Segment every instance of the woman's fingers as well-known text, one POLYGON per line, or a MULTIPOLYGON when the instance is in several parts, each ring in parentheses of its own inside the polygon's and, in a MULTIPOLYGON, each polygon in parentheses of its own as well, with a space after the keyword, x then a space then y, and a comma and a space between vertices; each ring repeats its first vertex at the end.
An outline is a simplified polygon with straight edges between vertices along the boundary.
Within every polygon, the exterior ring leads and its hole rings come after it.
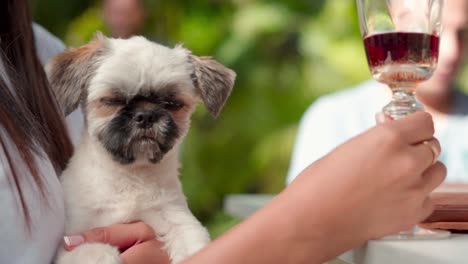
POLYGON ((96 242, 108 244, 119 248, 123 253, 121 254, 121 258, 124 264, 137 264, 150 263, 167 264, 171 262, 166 252, 162 249, 164 246, 162 242, 156 240, 156 235, 151 227, 142 222, 135 222, 137 223, 123 224, 117 224, 105 227, 101 227, 90 230, 76 236, 69 236, 64 238, 65 246, 65 250, 71 250, 80 244, 87 242, 96 242))
POLYGON ((379 112, 375 114, 375 120, 377 124, 381 124, 386 122, 389 121, 394 120, 391 117, 381 112, 379 112))
POLYGON ((411 151, 412 155, 416 158, 416 162, 420 164, 425 165, 422 171, 419 172, 423 171, 430 166, 436 163, 438 159, 441 152, 441 148, 440 144, 438 140, 434 138, 432 138, 432 139, 421 142, 411 147, 411 151))
POLYGON ((424 197, 422 204, 421 210, 419 212, 419 217, 417 220, 420 222, 428 218, 434 209, 434 204, 432 200, 429 195, 430 193, 442 183, 445 178, 446 174, 446 167, 441 162, 437 162, 428 168, 423 174, 420 182, 418 186, 417 186, 420 197, 424 197))
POLYGON ((440 143, 437 139, 433 138, 431 140, 423 141, 422 144, 423 146, 427 146, 431 151, 433 155, 433 157, 432 164, 436 163, 439 158, 441 151, 441 147, 440 143))
POLYGON ((169 264, 170 262, 169 256, 167 254, 162 248, 164 246, 162 242, 155 240, 150 240, 137 245, 130 248, 121 254, 121 258, 124 264, 145 264, 150 263, 165 264, 169 264))
POLYGON ((442 163, 440 162, 436 162, 435 164, 430 167, 423 173, 422 178, 422 190, 424 194, 428 195, 443 182, 446 176, 447 172, 446 166, 442 163))
POLYGON ((416 144, 432 138, 435 132, 432 118, 430 114, 426 112, 422 111, 418 111, 403 118, 398 119, 391 122, 391 124, 397 131, 401 136, 405 143, 410 144, 416 144))
POLYGON ((117 224, 106 227, 100 227, 85 232, 80 235, 70 236, 64 237, 64 245, 66 250, 71 250, 75 247, 85 242, 98 242, 112 245, 117 247, 122 250, 124 250, 134 245, 145 241, 154 240, 156 237, 154 230, 149 226, 142 222, 135 222, 137 223, 123 224, 117 224))
POLYGON ((423 202, 421 213, 418 222, 421 222, 428 218, 433 212, 435 208, 435 206, 431 198, 430 197, 426 197, 426 198, 423 202))

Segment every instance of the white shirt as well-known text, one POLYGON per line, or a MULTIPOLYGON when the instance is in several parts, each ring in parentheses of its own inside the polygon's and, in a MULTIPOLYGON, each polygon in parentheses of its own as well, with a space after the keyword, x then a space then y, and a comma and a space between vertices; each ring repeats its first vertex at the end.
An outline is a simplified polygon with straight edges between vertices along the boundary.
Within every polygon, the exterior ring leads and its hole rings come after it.
MULTIPOLYGON (((322 97, 307 109, 300 122, 286 183, 290 183, 304 168, 328 153, 340 144, 370 128, 375 125, 374 113, 381 112, 382 107, 390 101, 391 97, 390 89, 376 81, 370 80, 349 89, 322 97)), ((453 111, 443 122, 435 120, 436 137, 440 140, 442 148, 440 159, 449 168, 445 182, 468 182, 468 96, 457 91, 453 111)))
MULTIPOLYGON (((49 58, 65 49, 65 45, 59 39, 54 36, 41 26, 37 24, 33 23, 33 29, 37 53, 42 64, 45 65, 49 58)), ((82 113, 80 108, 67 116, 67 120, 69 131, 69 135, 74 145, 78 143, 81 136, 81 129, 83 126, 83 118, 82 113)))
MULTIPOLYGON (((31 263, 44 264, 50 264, 63 235, 65 215, 62 190, 57 176, 51 164, 48 160, 38 160, 40 174, 44 180, 44 183, 47 195, 47 204, 40 199, 40 194, 38 189, 33 187, 32 177, 26 180, 28 172, 23 165, 24 175, 19 175, 22 180, 21 188, 31 216, 31 233, 28 234, 22 214, 20 210, 21 206, 19 203, 18 194, 14 186, 10 184, 11 178, 6 176, 3 165, 7 164, 5 158, 5 153, 0 149, 0 206, 1 214, 0 237, 0 263, 16 263, 27 264, 31 263)), ((20 165, 18 153, 11 142, 3 142, 8 145, 9 152, 15 162, 20 165)))
MULTIPOLYGON (((27 180, 29 175, 21 175, 21 165, 18 172, 23 180, 22 191, 32 219, 32 230, 29 235, 25 228, 25 224, 20 210, 21 206, 18 202, 18 195, 10 182, 10 178, 5 175, 4 165, 7 164, 4 151, 0 147, 0 216, 1 220, 0 231, 0 263, 17 264, 50 264, 63 237, 65 215, 62 190, 57 176, 49 160, 42 159, 37 156, 40 173, 43 177, 48 200, 48 206, 41 200, 39 191, 27 180)), ((37 49, 43 64, 52 55, 63 50, 64 46, 60 41, 38 25, 33 25, 37 49)), ((66 121, 69 123, 69 130, 75 132, 80 130, 82 125, 79 112, 66 121)), ((15 162, 21 160, 11 141, 7 141, 6 144, 10 154, 15 162)), ((0 60, 0 77, 4 77, 2 73, 3 65, 0 60)), ((5 134, 0 121, 0 134, 5 134)), ((23 166, 24 174, 28 173, 23 166)), ((72 140, 76 142, 78 138, 76 137, 72 140)))

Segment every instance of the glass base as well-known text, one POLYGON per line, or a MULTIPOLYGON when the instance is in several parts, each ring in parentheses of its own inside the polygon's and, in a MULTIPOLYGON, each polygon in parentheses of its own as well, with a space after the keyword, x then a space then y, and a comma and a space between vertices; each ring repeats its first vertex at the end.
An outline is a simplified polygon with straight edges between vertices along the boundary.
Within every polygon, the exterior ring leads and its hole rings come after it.
POLYGON ((392 90, 393 96, 392 101, 383 108, 383 112, 387 115, 391 116, 394 119, 398 119, 403 117, 407 115, 424 109, 423 105, 416 101, 415 94, 415 88, 393 88, 392 90))
POLYGON ((378 240, 427 240, 444 239, 448 238, 452 235, 449 231, 443 230, 433 229, 435 230, 426 229, 416 226, 412 229, 407 231, 400 232, 396 234, 383 237, 378 240))

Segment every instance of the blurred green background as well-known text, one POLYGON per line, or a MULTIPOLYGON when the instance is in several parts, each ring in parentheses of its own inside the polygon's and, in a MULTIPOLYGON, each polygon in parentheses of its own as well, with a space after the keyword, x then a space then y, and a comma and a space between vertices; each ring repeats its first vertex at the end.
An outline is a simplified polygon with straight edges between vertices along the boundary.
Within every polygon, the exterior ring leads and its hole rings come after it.
MULTIPOLYGON (((234 90, 219 118, 215 120, 208 114, 201 104, 194 115, 191 130, 183 146, 181 176, 190 206, 194 213, 209 229, 212 235, 216 237, 238 221, 222 213, 222 204, 224 196, 231 193, 277 193, 283 189, 290 156, 298 123, 303 112, 318 96, 350 86, 370 77, 359 32, 354 1, 332 0, 205 0, 179 0, 163 1, 145 1, 147 16, 144 31, 145 35, 171 46, 181 42, 196 55, 212 55, 219 61, 236 71, 238 75, 234 90)), ((35 20, 62 39, 69 46, 79 46, 90 40, 97 29, 109 33, 102 20, 101 2, 89 0, 35 0, 33 6, 35 20)))

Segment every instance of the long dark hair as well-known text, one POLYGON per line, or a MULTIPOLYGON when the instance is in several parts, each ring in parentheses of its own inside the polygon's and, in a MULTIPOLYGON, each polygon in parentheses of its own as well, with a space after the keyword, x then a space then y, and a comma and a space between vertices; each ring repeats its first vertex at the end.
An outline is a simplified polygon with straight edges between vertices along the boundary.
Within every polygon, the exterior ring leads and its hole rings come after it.
POLYGON ((1 160, 4 170, 12 188, 19 194, 20 210, 21 208, 27 227, 31 227, 31 218, 22 189, 23 182, 30 181, 39 189, 43 198, 47 202, 47 192, 37 162, 37 157, 43 153, 50 160, 57 174, 61 173, 73 151, 70 139, 68 138, 63 116, 50 89, 46 76, 37 56, 34 43, 31 14, 29 9, 28 0, 1 0, 0 5, 0 63, 2 60, 7 78, 2 78, 0 72, 0 127, 5 133, 0 133, 0 154, 5 153, 5 158, 1 160), (26 164, 26 170, 20 166, 26 164), (16 151, 20 158, 15 158, 16 151))

